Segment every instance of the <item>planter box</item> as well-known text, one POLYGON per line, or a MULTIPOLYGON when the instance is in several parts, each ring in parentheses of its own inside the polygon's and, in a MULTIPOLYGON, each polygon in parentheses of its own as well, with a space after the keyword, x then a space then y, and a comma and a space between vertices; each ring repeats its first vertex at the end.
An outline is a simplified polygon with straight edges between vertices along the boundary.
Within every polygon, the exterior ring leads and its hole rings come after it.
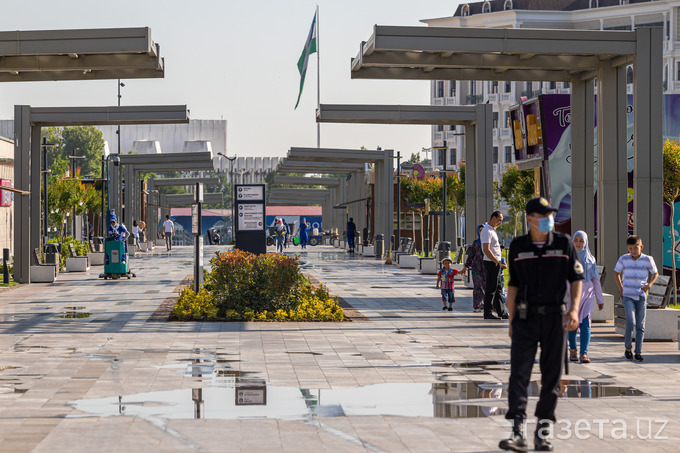
POLYGON ((148 243, 146 242, 142 242, 138 245, 140 245, 140 251, 145 252, 148 250, 148 243))
POLYGON ((400 255, 399 259, 398 268, 409 268, 414 269, 419 267, 420 263, 420 257, 417 255, 400 255))
POLYGON ((90 270, 90 262, 89 257, 85 256, 83 257, 71 257, 66 259, 66 272, 85 272, 90 270))
POLYGON ((374 246, 363 246, 360 253, 363 256, 370 257, 374 257, 375 255, 375 251, 374 246))
MULTIPOLYGON (((668 308, 660 309, 651 309, 648 307, 646 311, 645 324, 645 341, 678 341, 678 325, 680 317, 680 310, 668 308)), ((625 312, 622 305, 615 305, 615 333, 621 335, 625 335, 625 312)), ((633 330, 633 338, 635 338, 635 330, 633 330)))
POLYGON ((90 260, 90 265, 93 266, 104 266, 105 262, 105 253, 103 252, 92 252, 87 254, 87 256, 90 260))
POLYGON ((436 259, 427 257, 428 258, 420 258, 420 270, 419 268, 421 274, 436 275, 438 271, 436 259))
POLYGON ((30 266, 30 279, 31 283, 53 283, 56 279, 56 265, 42 265, 40 266, 30 266))
POLYGON ((457 270, 459 273, 454 278, 454 280, 459 280, 463 281, 465 280, 465 276, 464 276, 459 272, 462 272, 465 267, 463 264, 452 264, 452 268, 457 270))
POLYGON ((162 247, 166 246, 165 245, 165 239, 156 239, 155 242, 155 246, 162 247))
POLYGON ((599 311, 596 301, 591 315, 591 321, 597 323, 612 322, 614 319, 614 295, 603 293, 604 305, 603 310, 599 311))

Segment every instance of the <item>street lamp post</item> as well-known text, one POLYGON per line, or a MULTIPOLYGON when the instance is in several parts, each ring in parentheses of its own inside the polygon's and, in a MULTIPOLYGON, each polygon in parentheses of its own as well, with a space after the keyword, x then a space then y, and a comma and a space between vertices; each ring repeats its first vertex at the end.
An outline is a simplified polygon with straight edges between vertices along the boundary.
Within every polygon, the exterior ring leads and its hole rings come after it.
POLYGON ((42 145, 43 157, 43 199, 43 245, 47 243, 49 235, 48 224, 48 174, 52 170, 48 170, 47 157, 47 148, 56 146, 57 145, 47 143, 47 138, 43 137, 42 145))
POLYGON ((233 239, 234 229, 234 209, 235 191, 235 187, 233 181, 233 163, 237 158, 237 156, 229 157, 222 153, 218 152, 217 155, 227 159, 229 162, 229 181, 232 186, 231 207, 231 217, 230 215, 231 223, 231 233, 230 240, 233 239))
MULTIPOLYGON (((67 157, 71 160, 71 179, 76 181, 76 160, 85 158, 85 156, 80 156, 76 155, 77 148, 73 148, 73 154, 67 157)), ((76 211, 77 207, 75 205, 72 210, 71 229, 71 233, 74 238, 76 237, 76 224, 75 226, 76 218, 76 211)))
MULTIPOLYGON (((121 87, 125 87, 125 84, 120 81, 120 79, 118 79, 117 84, 117 91, 118 89, 117 98, 117 106, 120 107, 121 105, 121 87)), ((117 126, 118 146, 118 154, 122 153, 121 152, 121 146, 120 129, 121 131, 120 125, 117 126)))

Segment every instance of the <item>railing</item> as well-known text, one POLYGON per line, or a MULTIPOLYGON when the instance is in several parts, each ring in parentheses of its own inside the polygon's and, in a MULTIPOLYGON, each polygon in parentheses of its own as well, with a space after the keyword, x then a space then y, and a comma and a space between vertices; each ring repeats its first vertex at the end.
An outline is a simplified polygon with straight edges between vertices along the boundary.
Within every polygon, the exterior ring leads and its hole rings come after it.
POLYGON ((491 103, 498 103, 499 101, 499 94, 497 93, 492 93, 488 94, 488 101, 491 103))
POLYGON ((448 97, 444 98, 445 102, 445 105, 448 106, 459 105, 457 96, 453 97, 448 97))
POLYGON ((483 101, 483 96, 481 95, 468 95, 466 98, 466 104, 469 105, 475 105, 483 101))
POLYGON ((529 99, 535 98, 543 93, 543 89, 539 89, 535 91, 531 90, 525 90, 521 92, 521 96, 526 96, 528 100, 529 99))
POLYGON ((512 93, 502 93, 501 96, 501 102, 513 102, 515 101, 514 97, 512 93))
POLYGON ((437 106, 443 106, 444 104, 444 99, 442 98, 436 98, 435 96, 434 101, 434 105, 437 106))
POLYGON ((500 131, 500 136, 503 138, 510 137, 512 136, 512 132, 511 128, 501 128, 500 131))

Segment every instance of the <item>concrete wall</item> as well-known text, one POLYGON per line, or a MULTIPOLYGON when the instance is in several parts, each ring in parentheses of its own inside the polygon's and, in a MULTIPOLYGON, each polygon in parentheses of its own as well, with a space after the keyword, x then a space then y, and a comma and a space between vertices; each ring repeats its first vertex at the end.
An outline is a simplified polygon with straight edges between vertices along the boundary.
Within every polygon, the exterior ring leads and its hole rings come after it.
MULTIPOLYGON (((14 206, 10 207, 0 207, 0 261, 2 257, 1 253, 3 248, 9 248, 11 256, 13 253, 13 238, 14 224, 13 220, 14 210, 14 206)), ((0 137, 0 179, 10 179, 14 183, 14 166, 13 162, 14 156, 14 146, 13 142, 3 137, 0 137)))

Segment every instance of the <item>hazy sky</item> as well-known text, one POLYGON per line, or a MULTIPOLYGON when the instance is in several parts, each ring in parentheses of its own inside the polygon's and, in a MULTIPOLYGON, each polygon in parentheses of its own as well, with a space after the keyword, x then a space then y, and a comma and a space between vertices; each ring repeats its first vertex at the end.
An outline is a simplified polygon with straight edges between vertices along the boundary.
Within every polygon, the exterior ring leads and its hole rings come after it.
MULTIPOLYGON (((33 0, 29 2, 4 2, 0 30, 72 29, 150 26, 153 40, 160 44, 166 67, 165 79, 124 80, 122 103, 129 105, 160 104, 188 104, 191 119, 226 119, 228 123, 228 154, 283 156, 291 146, 316 147, 316 56, 311 62, 300 106, 294 110, 299 81, 296 63, 302 51, 317 3, 320 9, 321 103, 429 104, 429 83, 425 81, 394 81, 350 80, 350 59, 358 54, 360 42, 370 37, 373 25, 419 25, 421 19, 452 15, 460 1, 430 0, 422 2, 407 0, 265 0, 258 1, 210 0, 119 0, 112 2, 97 0, 33 0)), ((0 83, 0 119, 12 119, 14 104, 41 106, 116 105, 116 80, 87 82, 44 82, 0 83)), ((396 126, 321 124, 321 146, 338 148, 381 147, 399 150, 406 155, 430 146, 430 128, 426 126, 396 126)))

